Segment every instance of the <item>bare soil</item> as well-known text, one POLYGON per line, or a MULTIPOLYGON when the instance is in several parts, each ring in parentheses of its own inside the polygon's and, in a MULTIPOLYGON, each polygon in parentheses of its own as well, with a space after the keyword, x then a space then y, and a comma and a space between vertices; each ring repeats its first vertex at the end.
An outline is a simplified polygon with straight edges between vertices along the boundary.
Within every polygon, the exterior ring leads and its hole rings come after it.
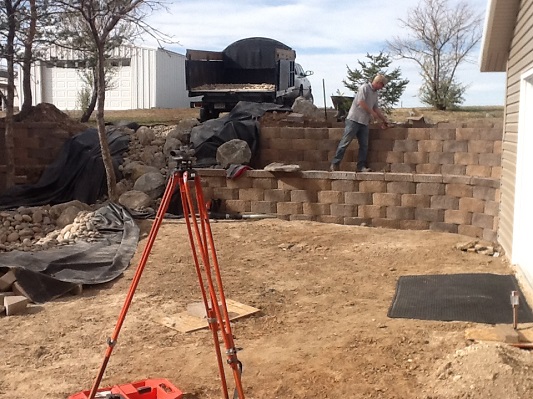
MULTIPOLYGON (((212 227, 227 298, 261 309, 260 313, 236 321, 231 325, 244 369, 242 379, 246 398, 420 398, 529 399, 533 391, 533 353, 500 343, 471 341, 465 337, 465 330, 474 327, 490 327, 473 323, 393 319, 386 317, 398 278, 403 275, 484 272, 504 274, 513 272, 503 258, 459 251, 454 245, 471 240, 461 235, 424 231, 400 231, 388 229, 268 219, 255 221, 212 222, 212 227)), ((109 284, 86 288, 81 296, 67 296, 42 305, 33 305, 25 315, 0 318, 1 355, 0 364, 0 399, 65 398, 69 395, 90 388, 104 357, 106 337, 111 335, 144 246, 151 221, 142 221, 143 235, 131 267, 120 278, 109 284)), ((166 378, 185 392, 186 399, 222 398, 211 333, 206 330, 182 333, 162 325, 162 318, 185 311, 188 304, 201 301, 184 222, 167 220, 163 223, 102 383, 102 387, 156 377, 166 378)), ((230 388, 234 386, 229 367, 227 375, 230 388)))
MULTIPOLYGON (((459 251, 454 245, 472 240, 460 235, 423 231, 401 231, 376 228, 269 219, 260 221, 213 222, 212 226, 227 298, 261 309, 258 313, 231 323, 240 358, 244 366, 243 386, 247 398, 290 398, 491 399, 529 399, 533 391, 533 353, 499 342, 474 340, 464 333, 473 328, 490 329, 491 325, 387 318, 398 278, 403 275, 485 272, 507 274, 514 272, 503 258, 459 251)), ((121 278, 105 285, 86 287, 81 296, 67 296, 45 304, 29 306, 27 314, 0 318, 0 399, 63 398, 91 387, 104 358, 107 337, 111 336, 144 247, 151 221, 141 221, 142 238, 130 267, 121 278)), ((185 334, 163 325, 162 318, 183 312, 189 304, 201 299, 184 222, 166 220, 162 226, 101 385, 105 387, 155 377, 167 378, 184 392, 186 399, 222 398, 212 338, 207 329, 185 334)), ((108 121, 126 120, 149 124, 175 123, 183 118, 197 117, 198 110, 154 110, 105 113, 108 121)), ((498 117, 484 108, 459 119, 498 117)), ((432 120, 454 120, 453 116, 442 114, 432 120)), ((530 331, 533 326, 520 324, 519 331, 530 331)), ((230 388, 234 386, 228 367, 227 376, 230 388)), ((402 118, 419 110, 406 110, 402 118)))

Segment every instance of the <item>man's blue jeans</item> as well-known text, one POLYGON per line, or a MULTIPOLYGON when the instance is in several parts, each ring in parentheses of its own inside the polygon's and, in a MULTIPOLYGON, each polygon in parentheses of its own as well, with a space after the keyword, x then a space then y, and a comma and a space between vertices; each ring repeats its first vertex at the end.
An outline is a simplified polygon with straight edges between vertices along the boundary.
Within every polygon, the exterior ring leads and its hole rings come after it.
POLYGON ((347 148, 354 138, 357 138, 359 146, 357 165, 357 171, 359 171, 366 166, 367 155, 368 151, 369 130, 367 125, 361 124, 348 119, 345 119, 345 127, 343 135, 338 145, 335 156, 331 162, 334 165, 338 165, 343 158, 347 148))

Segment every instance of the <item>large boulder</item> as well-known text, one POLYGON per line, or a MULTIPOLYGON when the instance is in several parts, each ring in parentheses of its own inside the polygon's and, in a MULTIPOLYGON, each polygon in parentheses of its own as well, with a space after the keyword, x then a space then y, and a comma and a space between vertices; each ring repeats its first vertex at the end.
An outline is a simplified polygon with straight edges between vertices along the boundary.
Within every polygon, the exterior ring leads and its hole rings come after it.
POLYGON ((139 191, 146 193, 152 200, 159 198, 163 193, 165 189, 166 181, 165 177, 159 172, 151 172, 143 175, 136 180, 133 189, 139 191))
POLYGON ((221 166, 225 168, 232 164, 249 164, 252 155, 249 146, 246 141, 238 139, 234 139, 225 143, 218 147, 216 155, 216 160, 221 166))

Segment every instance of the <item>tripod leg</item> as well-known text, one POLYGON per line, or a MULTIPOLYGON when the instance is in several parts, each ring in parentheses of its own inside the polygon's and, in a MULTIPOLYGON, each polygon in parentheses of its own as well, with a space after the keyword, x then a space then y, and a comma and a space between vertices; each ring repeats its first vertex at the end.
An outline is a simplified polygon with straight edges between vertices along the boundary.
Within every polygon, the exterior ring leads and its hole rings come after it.
POLYGON ((119 316, 112 336, 108 339, 108 343, 103 362, 100 368, 99 372, 90 392, 88 399, 94 399, 108 363, 114 347, 117 341, 120 331, 138 285, 141 277, 161 224, 170 202, 174 190, 177 184, 176 174, 173 174, 168 182, 159 208, 156 215, 149 234, 148 239, 128 292, 122 309, 119 316))
POLYGON ((241 379, 242 365, 237 357, 237 351, 234 343, 224 290, 216 250, 210 225, 208 211, 205 204, 200 177, 196 175, 195 184, 195 188, 197 199, 199 206, 199 212, 202 223, 204 234, 207 240, 212 260, 212 266, 215 272, 216 284, 218 288, 218 292, 222 306, 223 316, 217 315, 218 320, 222 327, 221 331, 226 348, 227 361, 232 369, 236 386, 235 389, 239 399, 244 399, 244 396, 241 379))
POLYGON ((182 203, 183 212, 186 223, 193 259, 199 282, 207 318, 213 338, 222 388, 222 392, 225 399, 229 399, 227 385, 219 342, 217 317, 214 309, 218 308, 218 301, 211 294, 211 290, 209 290, 209 299, 206 292, 204 279, 202 269, 195 245, 198 244, 201 257, 204 265, 206 264, 206 250, 204 242, 200 236, 193 202, 188 185, 188 172, 185 172, 183 178, 179 180, 179 185, 182 203))
MULTIPOLYGON (((190 232, 191 245, 194 253, 195 242, 198 245, 203 263, 203 270, 198 263, 197 268, 198 277, 201 285, 207 284, 211 303, 205 300, 206 309, 209 319, 216 315, 216 325, 210 325, 215 332, 220 328, 223 340, 226 348, 227 360, 233 371, 238 397, 243 399, 244 395, 241 382, 241 363, 238 361, 232 335, 222 281, 207 210, 204 200, 200 179, 197 175, 193 176, 196 199, 199 215, 201 230, 199 226, 195 213, 190 211, 194 208, 191 191, 187 183, 188 173, 180 183, 180 190, 183 194, 183 202, 187 204, 189 219, 187 228, 194 229, 194 235, 190 232)), ((217 356, 219 356, 220 349, 217 335, 215 341, 217 356)), ((224 388, 224 393, 227 398, 227 388, 224 388)), ((219 358, 219 368, 222 360, 219 358)), ((226 383, 223 378, 223 386, 226 383)), ((221 370, 221 377, 224 370, 221 370)))

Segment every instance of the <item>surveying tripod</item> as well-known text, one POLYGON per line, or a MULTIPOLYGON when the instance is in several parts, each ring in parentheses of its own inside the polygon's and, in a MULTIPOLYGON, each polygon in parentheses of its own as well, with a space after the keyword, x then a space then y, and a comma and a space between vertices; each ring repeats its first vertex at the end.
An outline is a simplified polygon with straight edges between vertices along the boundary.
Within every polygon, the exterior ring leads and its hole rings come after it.
POLYGON ((107 346, 103 362, 89 395, 88 399, 94 399, 116 342, 126 315, 146 264, 159 229, 176 188, 178 185, 180 193, 184 218, 186 222, 191 249, 207 317, 208 324, 213 337, 222 388, 223 398, 229 399, 218 333, 220 332, 226 351, 227 362, 231 368, 235 382, 233 399, 245 399, 241 382, 242 365, 237 356, 237 350, 234 344, 222 281, 209 220, 209 215, 204 199, 199 174, 192 168, 194 149, 183 145, 180 150, 171 152, 171 157, 178 163, 168 182, 149 234, 139 263, 112 335, 107 341, 107 346), (197 207, 198 215, 194 211, 197 207))

